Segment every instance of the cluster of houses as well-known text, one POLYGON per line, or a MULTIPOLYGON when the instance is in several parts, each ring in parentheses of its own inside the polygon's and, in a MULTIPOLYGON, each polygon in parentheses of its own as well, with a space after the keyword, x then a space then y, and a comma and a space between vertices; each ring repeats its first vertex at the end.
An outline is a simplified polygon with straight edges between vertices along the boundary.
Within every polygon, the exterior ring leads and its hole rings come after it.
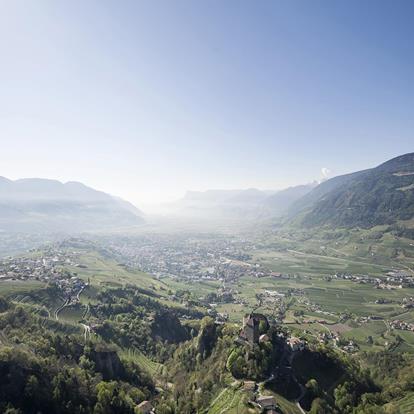
POLYGON ((291 351, 302 351, 304 350, 306 345, 305 341, 299 338, 295 337, 289 337, 287 341, 287 345, 288 345, 291 351))
MULTIPOLYGON (((265 342, 271 341, 267 333, 270 327, 270 325, 266 316, 260 313, 251 313, 245 315, 243 319, 243 325, 236 342, 242 344, 246 344, 252 346, 265 342)), ((286 345, 290 351, 295 352, 304 350, 306 346, 306 342, 300 338, 294 337, 288 337, 286 340, 286 345)))
POLYGON ((255 381, 249 381, 245 380, 243 384, 243 390, 248 393, 253 395, 252 399, 250 400, 250 404, 258 408, 262 413, 269 414, 281 414, 282 412, 274 396, 260 395, 257 390, 257 385, 255 381))
POLYGON ((159 278, 170 277, 186 280, 198 281, 207 280, 234 280, 247 274, 258 278, 263 272, 271 273, 258 265, 246 262, 251 258, 246 252, 252 249, 252 244, 243 239, 196 237, 154 234, 124 239, 119 243, 115 239, 103 244, 110 252, 127 266, 133 268, 137 268, 159 278))
POLYGON ((215 323, 219 325, 223 325, 225 323, 229 320, 229 314, 227 313, 222 313, 218 312, 220 313, 216 313, 215 318, 215 323))
POLYGON ((76 252, 68 252, 53 247, 40 251, 33 251, 31 255, 20 257, 8 257, 0 262, 0 282, 34 280, 46 283, 59 289, 60 295, 64 297, 68 304, 77 302, 82 291, 87 286, 86 282, 75 275, 65 271, 62 267, 67 266, 81 267, 84 266, 76 262, 78 255, 76 252))
POLYGON ((386 281, 390 284, 391 284, 403 287, 413 287, 414 285, 414 275, 411 274, 404 270, 394 270, 389 272, 388 271, 386 281))
POLYGON ((350 340, 347 344, 343 345, 342 348, 343 350, 349 353, 353 353, 358 351, 359 350, 359 346, 352 340, 350 340))
POLYGON ((363 323, 367 323, 371 321, 383 320, 384 319, 383 316, 377 315, 372 315, 368 316, 362 316, 358 318, 357 317, 357 322, 363 323))
POLYGON ((330 277, 330 279, 340 279, 347 280, 358 283, 363 284, 373 284, 376 289, 391 290, 398 289, 396 288, 414 287, 414 276, 406 271, 400 270, 393 270, 386 274, 385 278, 374 277, 366 275, 357 275, 346 273, 337 273, 330 277))
POLYGON ((259 278, 264 277, 271 277, 279 279, 284 279, 286 280, 291 278, 292 277, 288 274, 286 274, 278 272, 271 271, 267 269, 263 269, 262 271, 257 273, 255 276, 259 278))
POLYGON ((338 334, 336 332, 330 331, 326 331, 318 333, 317 337, 320 343, 324 343, 325 344, 331 342, 329 341, 333 341, 335 343, 337 343, 338 342, 340 338, 338 334))
POLYGON ((404 309, 407 309, 414 308, 414 297, 405 297, 407 298, 403 298, 401 305, 404 309))
POLYGON ((51 249, 43 252, 39 255, 35 254, 23 257, 9 257, 0 261, 0 280, 6 281, 9 280, 35 280, 47 282, 53 280, 61 278, 61 271, 60 266, 65 265, 74 265, 73 254, 65 253, 51 249))
POLYGON ((399 330, 414 331, 414 324, 410 323, 400 320, 395 320, 391 322, 390 323, 390 327, 394 329, 399 330))

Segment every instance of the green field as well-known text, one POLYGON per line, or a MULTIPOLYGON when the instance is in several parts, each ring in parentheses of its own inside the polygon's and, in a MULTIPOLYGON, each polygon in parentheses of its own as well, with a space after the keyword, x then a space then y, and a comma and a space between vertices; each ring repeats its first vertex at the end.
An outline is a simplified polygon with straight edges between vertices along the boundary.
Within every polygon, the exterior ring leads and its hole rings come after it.
POLYGON ((39 289, 45 286, 45 284, 41 282, 37 281, 10 281, 0 281, 0 292, 2 295, 14 298, 14 295, 19 295, 23 296, 28 293, 36 289, 39 289))
POLYGON ((119 286, 121 287, 126 284, 133 284, 143 288, 152 288, 159 291, 164 285, 160 282, 159 282, 147 274, 137 271, 132 272, 125 269, 125 267, 110 259, 102 257, 98 252, 86 251, 81 254, 78 260, 81 265, 88 266, 85 268, 70 266, 65 266, 66 269, 73 273, 75 273, 85 281, 90 280, 92 286, 104 287, 105 286, 119 286))

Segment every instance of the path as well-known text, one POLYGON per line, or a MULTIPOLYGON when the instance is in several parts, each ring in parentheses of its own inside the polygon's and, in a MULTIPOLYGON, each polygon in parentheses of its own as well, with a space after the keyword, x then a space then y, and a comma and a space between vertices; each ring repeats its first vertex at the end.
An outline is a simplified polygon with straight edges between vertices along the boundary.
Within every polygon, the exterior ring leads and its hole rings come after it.
POLYGON ((66 307, 69 303, 69 299, 66 299, 66 300, 61 306, 56 309, 54 313, 55 315, 55 319, 58 320, 59 320, 58 315, 62 309, 66 307))
POLYGON ((300 410, 302 414, 307 414, 301 406, 299 402, 296 402, 295 404, 299 410, 300 410))
POLYGON ((86 342, 87 339, 89 335, 89 338, 91 334, 91 330, 90 326, 89 326, 85 324, 81 323, 81 325, 84 329, 84 338, 86 342))
MULTIPOLYGON (((58 320, 58 315, 64 308, 70 304, 70 300, 68 297, 64 303, 64 304, 59 307, 55 310, 55 319, 58 320)), ((76 301, 79 302, 80 302, 80 296, 86 286, 82 286, 79 290, 76 295, 76 301)))

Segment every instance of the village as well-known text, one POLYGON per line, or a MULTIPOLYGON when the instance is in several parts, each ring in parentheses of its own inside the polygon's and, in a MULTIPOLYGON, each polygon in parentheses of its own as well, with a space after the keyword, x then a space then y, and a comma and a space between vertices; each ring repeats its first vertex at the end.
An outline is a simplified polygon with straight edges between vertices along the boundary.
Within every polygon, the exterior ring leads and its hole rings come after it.
POLYGON ((120 261, 130 268, 137 269, 151 274, 160 279, 168 277, 184 280, 198 281, 209 280, 232 281, 244 276, 257 277, 257 278, 270 276, 277 277, 289 277, 278 272, 274 272, 258 263, 251 263, 251 256, 249 252, 254 249, 254 245, 241 238, 211 238, 200 235, 196 237, 184 236, 179 237, 153 234, 154 235, 131 238, 123 238, 122 243, 112 241, 103 241, 103 245, 120 261))
POLYGON ((27 256, 8 257, 0 261, 0 283, 32 281, 42 282, 49 286, 53 286, 57 288, 61 297, 66 305, 77 303, 81 293, 88 284, 76 275, 64 270, 63 266, 72 266, 80 268, 85 266, 77 262, 78 253, 74 251, 68 251, 60 249, 56 244, 55 246, 39 250, 32 249, 27 256))
POLYGON ((377 289, 391 290, 405 288, 410 287, 414 287, 414 279, 413 275, 406 271, 400 270, 393 270, 386 273, 383 278, 368 276, 370 275, 357 275, 346 273, 336 273, 332 276, 328 277, 328 280, 337 279, 348 280, 356 283, 363 284, 372 284, 377 289))

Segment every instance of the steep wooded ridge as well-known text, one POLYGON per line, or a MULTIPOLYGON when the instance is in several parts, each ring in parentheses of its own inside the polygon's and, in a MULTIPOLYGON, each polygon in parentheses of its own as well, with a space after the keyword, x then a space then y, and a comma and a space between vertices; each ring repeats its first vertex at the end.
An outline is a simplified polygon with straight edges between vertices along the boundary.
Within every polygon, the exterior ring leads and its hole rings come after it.
POLYGON ((131 204, 123 200, 93 189, 78 182, 70 182, 64 183, 54 180, 33 178, 13 181, 0 176, 0 231, 33 232, 55 231, 76 232, 110 228, 119 226, 139 224, 143 222, 141 212, 131 204))
POLYGON ((334 225, 338 227, 361 227, 368 228, 376 225, 391 224, 399 220, 408 220, 414 217, 414 153, 409 153, 390 160, 374 168, 333 178, 322 183, 296 203, 291 210, 290 222, 295 222, 308 227, 327 225, 334 225))

